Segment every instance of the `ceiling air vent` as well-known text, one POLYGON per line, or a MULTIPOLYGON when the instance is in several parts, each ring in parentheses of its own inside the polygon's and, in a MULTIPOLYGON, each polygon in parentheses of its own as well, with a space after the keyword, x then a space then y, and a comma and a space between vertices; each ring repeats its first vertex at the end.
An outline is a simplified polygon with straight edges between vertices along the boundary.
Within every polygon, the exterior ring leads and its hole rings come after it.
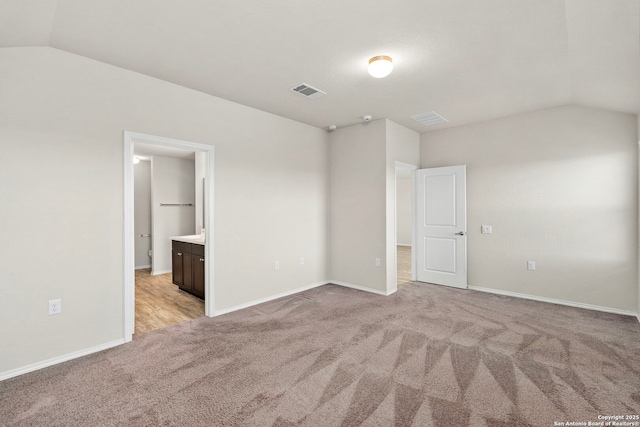
POLYGON ((430 126, 442 123, 446 123, 449 121, 433 111, 424 113, 411 116, 412 119, 426 126, 430 126))
POLYGON ((289 89, 295 92, 308 98, 313 99, 317 98, 321 96, 326 95, 326 93, 318 89, 304 83, 301 84, 289 89))

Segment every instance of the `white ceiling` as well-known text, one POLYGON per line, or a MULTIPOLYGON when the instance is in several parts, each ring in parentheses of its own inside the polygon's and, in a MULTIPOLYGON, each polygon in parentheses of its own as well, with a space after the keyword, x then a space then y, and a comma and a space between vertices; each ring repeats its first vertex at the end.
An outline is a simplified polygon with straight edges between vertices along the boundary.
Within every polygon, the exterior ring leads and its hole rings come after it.
POLYGON ((640 0, 396 0, 273 0, 262 2, 251 0, 135 0, 0 0, 0 46, 51 46, 195 89, 322 128, 330 124, 341 126, 357 123, 364 114, 391 120, 421 132, 571 103, 637 114, 640 110, 640 0), (366 73, 367 59, 380 53, 394 57, 395 71, 386 79, 375 79, 366 73), (408 117, 433 110, 448 119, 449 123, 426 128, 408 117), (287 89, 303 82, 327 92, 325 96, 311 101, 287 89))

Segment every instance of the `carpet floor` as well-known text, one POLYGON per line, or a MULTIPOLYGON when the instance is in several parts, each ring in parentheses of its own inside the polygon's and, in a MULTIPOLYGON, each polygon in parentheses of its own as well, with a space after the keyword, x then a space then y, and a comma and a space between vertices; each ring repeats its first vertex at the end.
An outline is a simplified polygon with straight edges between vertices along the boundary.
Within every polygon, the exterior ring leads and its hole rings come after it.
POLYGON ((0 426, 283 426, 552 426, 570 422, 597 422, 599 416, 640 415, 640 325, 634 318, 427 284, 411 284, 388 298, 333 285, 328 285, 216 318, 201 318, 146 334, 131 343, 0 382, 0 426))

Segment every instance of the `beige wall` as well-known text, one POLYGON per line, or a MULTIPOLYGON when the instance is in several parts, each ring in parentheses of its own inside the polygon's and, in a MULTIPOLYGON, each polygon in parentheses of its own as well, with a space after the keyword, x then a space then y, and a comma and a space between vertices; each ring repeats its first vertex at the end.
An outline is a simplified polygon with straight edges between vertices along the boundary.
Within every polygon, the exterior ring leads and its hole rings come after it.
POLYGON ((421 167, 467 164, 467 196, 469 285, 636 312, 638 300, 638 155, 636 116, 573 106, 565 106, 482 123, 423 134, 421 138, 421 167), (480 234, 481 224, 493 225, 493 234, 480 234), (536 260, 536 271, 526 271, 527 260, 536 260))
POLYGON ((152 274, 164 274, 172 271, 171 238, 177 236, 191 235, 195 234, 195 224, 196 218, 195 211, 195 161, 184 159, 154 155, 151 160, 152 220, 152 244, 153 248, 152 267, 152 274), (192 206, 162 206, 161 204, 192 204, 192 206))
POLYGON ((329 243, 330 265, 330 278, 335 282, 352 285, 385 294, 396 291, 396 265, 395 234, 396 219, 395 204, 395 161, 416 165, 419 161, 419 134, 387 119, 381 119, 369 123, 359 124, 339 129, 330 134, 330 201, 329 218, 330 232, 329 243), (375 266, 375 258, 380 258, 380 267, 375 266))
POLYGON ((204 152, 196 151, 195 153, 195 234, 201 234, 204 227, 204 182, 206 175, 206 155, 204 152))
POLYGON ((386 120, 386 234, 386 257, 387 293, 397 290, 397 262, 396 239, 395 235, 396 223, 396 212, 395 208, 396 186, 395 182, 396 170, 396 162, 400 162, 411 165, 418 165, 420 158, 420 135, 416 132, 410 129, 404 127, 390 120, 386 120))
POLYGON ((396 205, 397 231, 397 243, 400 245, 411 245, 412 241, 412 198, 411 194, 412 186, 412 180, 409 178, 402 178, 397 180, 396 193, 397 200, 396 205))
POLYGON ((325 131, 149 77, 50 48, 0 48, 0 192, 3 196, 0 225, 0 309, 2 313, 0 373, 42 361, 123 339, 123 130, 138 132, 215 145, 215 230, 216 239, 215 304, 217 311, 326 280, 327 135, 325 131), (62 298, 62 315, 47 316, 47 300, 62 298), (280 260, 281 270, 274 271, 273 260, 280 260), (300 255, 305 257, 305 265, 299 264, 300 255))
POLYGON ((385 119, 351 126, 333 131, 330 135, 330 205, 328 222, 330 226, 329 240, 330 270, 329 279, 370 289, 380 292, 386 292, 385 257, 385 203, 385 150, 386 128, 385 119), (375 267, 375 258, 380 258, 381 266, 375 267))
POLYGON ((151 174, 150 161, 142 161, 134 165, 134 234, 135 256, 135 268, 150 268, 151 264, 151 257, 147 254, 151 247, 151 237, 140 237, 146 234, 150 235, 152 231, 151 212, 151 174))

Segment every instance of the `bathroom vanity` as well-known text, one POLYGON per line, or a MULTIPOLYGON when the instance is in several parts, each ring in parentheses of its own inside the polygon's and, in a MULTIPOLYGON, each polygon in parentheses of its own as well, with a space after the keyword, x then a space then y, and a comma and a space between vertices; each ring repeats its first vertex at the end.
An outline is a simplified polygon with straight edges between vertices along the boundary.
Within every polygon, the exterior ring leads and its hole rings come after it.
POLYGON ((204 237, 199 235, 194 235, 190 236, 182 236, 172 237, 172 282, 177 285, 182 290, 200 298, 204 299, 205 269, 205 246, 204 237))

